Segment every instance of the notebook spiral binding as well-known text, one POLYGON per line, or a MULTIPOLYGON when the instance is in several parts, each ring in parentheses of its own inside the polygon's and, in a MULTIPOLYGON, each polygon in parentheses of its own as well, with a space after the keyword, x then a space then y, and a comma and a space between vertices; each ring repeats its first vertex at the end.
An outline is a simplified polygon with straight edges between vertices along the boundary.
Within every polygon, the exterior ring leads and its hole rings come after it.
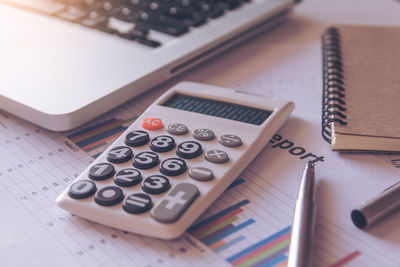
POLYGON ((342 60, 341 53, 340 34, 338 28, 330 27, 325 30, 322 36, 323 60, 323 87, 322 110, 322 136, 327 142, 331 143, 331 126, 333 122, 343 125, 347 125, 345 112, 346 108, 344 99, 345 95, 345 91, 342 60))

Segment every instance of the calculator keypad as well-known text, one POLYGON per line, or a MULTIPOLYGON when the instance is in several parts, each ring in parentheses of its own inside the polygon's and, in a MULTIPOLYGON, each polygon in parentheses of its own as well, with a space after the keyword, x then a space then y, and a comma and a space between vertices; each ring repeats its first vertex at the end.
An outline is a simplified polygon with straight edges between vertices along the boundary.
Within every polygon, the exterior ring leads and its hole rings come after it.
POLYGON ((186 170, 187 169, 185 161, 179 158, 170 158, 163 161, 160 166, 160 172, 165 175, 170 176, 177 176, 183 174, 186 170))
POLYGON ((224 146, 231 147, 238 147, 242 145, 242 141, 241 138, 235 135, 231 134, 223 134, 225 135, 221 135, 219 139, 219 143, 224 146))
POLYGON ((143 213, 151 209, 152 205, 152 201, 150 196, 146 194, 142 193, 137 193, 130 195, 126 198, 125 199, 123 203, 123 208, 126 212, 134 214, 138 214, 143 213))
POLYGON ((179 123, 172 123, 167 126, 167 132, 173 135, 185 135, 189 131, 186 125, 179 123))
POLYGON ((68 193, 71 198, 77 199, 81 199, 89 197, 95 193, 96 191, 96 186, 94 182, 89 180, 81 180, 72 184, 69 189, 69 193, 68 193))
POLYGON ((168 178, 164 176, 160 175, 154 175, 147 177, 143 182, 142 187, 143 191, 150 194, 160 194, 166 192, 170 187, 170 183, 168 178))
POLYGON ((213 179, 214 178, 214 174, 213 173, 210 169, 203 167, 194 167, 189 170, 189 174, 190 178, 191 178, 198 181, 208 181, 213 179))
POLYGON ((140 153, 135 156, 133 162, 133 166, 139 169, 149 169, 155 167, 159 162, 159 157, 156 153, 148 151, 146 151, 140 153))
POLYGON ((142 120, 141 124, 144 129, 151 130, 156 130, 161 129, 163 128, 163 124, 161 120, 162 119, 154 118, 146 118, 142 120))
POLYGON ((117 204, 122 201, 123 197, 124 197, 123 192, 119 187, 113 186, 108 186, 101 189, 96 193, 95 198, 95 202, 100 205, 105 206, 109 206, 117 204))
MULTIPOLYGON (((157 135, 151 138, 147 131, 139 130, 127 132, 124 142, 127 146, 117 146, 110 149, 107 153, 107 162, 97 163, 90 168, 88 176, 93 180, 100 181, 113 177, 114 185, 108 185, 97 191, 96 184, 90 180, 82 180, 72 184, 69 190, 69 197, 77 199, 82 199, 95 195, 94 201, 101 206, 111 206, 122 202, 122 209, 126 212, 132 214, 140 214, 150 211, 151 217, 157 221, 164 223, 172 223, 178 220, 187 209, 200 194, 198 187, 194 184, 186 182, 177 183, 171 190, 171 182, 177 176, 185 174, 188 168, 186 160, 195 159, 203 154, 203 148, 200 142, 190 140, 177 143, 173 137, 168 135, 157 135), (142 192, 134 192, 125 197, 122 188, 134 188, 141 183, 142 192), (160 163, 159 153, 166 153, 171 152, 175 149, 176 155, 165 159, 160 163), (167 193, 154 207, 151 195, 158 195, 167 193), (154 173, 146 177, 142 176, 141 170, 148 170, 154 173), (130 160, 133 167, 125 166, 130 160), (148 147, 138 148, 148 144, 148 147), (123 169, 119 164, 125 164, 123 169), (146 150, 149 146, 150 150, 146 150)), ((209 168, 198 166, 192 166, 187 174, 191 179, 201 182, 209 181, 215 178, 213 171, 209 168)), ((218 149, 208 149, 202 158, 209 162, 219 164, 229 161, 229 156, 225 151, 218 149)), ((242 145, 241 137, 231 134, 225 134, 218 137, 218 142, 225 147, 237 147, 242 145)), ((192 131, 192 137, 201 141, 210 141, 216 138, 215 134, 211 129, 199 128, 192 131)), ((179 123, 172 123, 167 126, 166 132, 172 135, 181 136, 187 134, 189 130, 186 125, 179 123)), ((163 127, 161 120, 149 118, 142 121, 142 127, 149 130, 156 130, 163 127)))
POLYGON ((140 171, 133 168, 125 168, 127 169, 123 169, 116 174, 114 180, 115 184, 116 184, 123 187, 127 187, 136 185, 140 183, 142 179, 142 175, 141 175, 140 171))
POLYGON ((150 148, 152 151, 159 152, 167 152, 175 148, 175 140, 171 137, 166 135, 162 135, 154 138, 152 140, 150 144, 150 148))
POLYGON ((125 140, 125 144, 132 147, 136 147, 144 145, 148 143, 150 139, 149 135, 147 132, 140 130, 136 131, 132 131, 127 134, 125 140))
POLYGON ((116 163, 121 163, 125 162, 129 160, 133 157, 133 153, 131 149, 129 147, 123 146, 119 146, 112 149, 108 152, 107 159, 109 162, 116 163))
POLYGON ((176 152, 177 156, 178 156, 185 159, 192 159, 197 157, 201 155, 203 150, 202 151, 202 147, 200 143, 193 141, 187 141, 178 145, 176 152))
POLYGON ((93 165, 89 170, 89 177, 94 180, 99 181, 107 179, 113 176, 115 172, 114 166, 112 164, 108 163, 100 163, 93 165))
POLYGON ((224 163, 228 161, 229 159, 229 158, 228 154, 224 151, 216 149, 211 149, 213 150, 208 150, 205 155, 205 159, 210 162, 215 163, 224 163))
POLYGON ((209 141, 214 139, 215 137, 215 135, 213 131, 209 129, 203 128, 197 128, 199 129, 195 129, 192 134, 194 138, 203 141, 209 141))
POLYGON ((184 212, 190 205, 198 196, 200 194, 198 189, 195 185, 188 183, 181 183, 176 185, 158 205, 151 211, 151 215, 155 220, 166 223, 172 223, 178 220, 184 212))

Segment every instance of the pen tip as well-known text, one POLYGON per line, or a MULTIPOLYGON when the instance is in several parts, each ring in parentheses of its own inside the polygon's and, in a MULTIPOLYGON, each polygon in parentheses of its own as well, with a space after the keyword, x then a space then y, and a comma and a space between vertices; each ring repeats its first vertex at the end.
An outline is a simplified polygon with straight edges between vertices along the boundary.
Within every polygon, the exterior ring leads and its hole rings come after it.
POLYGON ((307 168, 312 167, 313 168, 314 167, 314 163, 312 161, 308 161, 306 165, 306 167, 309 167, 307 168))
POLYGON ((308 161, 304 170, 299 189, 298 197, 310 195, 314 198, 315 184, 315 174, 314 163, 310 161, 308 161))

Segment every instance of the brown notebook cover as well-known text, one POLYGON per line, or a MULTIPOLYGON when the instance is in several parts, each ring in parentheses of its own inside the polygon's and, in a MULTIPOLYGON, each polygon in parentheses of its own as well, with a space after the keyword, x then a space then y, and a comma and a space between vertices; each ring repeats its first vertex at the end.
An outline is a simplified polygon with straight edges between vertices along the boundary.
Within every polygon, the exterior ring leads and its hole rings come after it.
POLYGON ((380 151, 400 151, 400 27, 338 25, 329 28, 325 31, 322 38, 323 48, 323 73, 324 77, 323 96, 322 134, 327 141, 332 143, 332 150, 357 150, 380 151))

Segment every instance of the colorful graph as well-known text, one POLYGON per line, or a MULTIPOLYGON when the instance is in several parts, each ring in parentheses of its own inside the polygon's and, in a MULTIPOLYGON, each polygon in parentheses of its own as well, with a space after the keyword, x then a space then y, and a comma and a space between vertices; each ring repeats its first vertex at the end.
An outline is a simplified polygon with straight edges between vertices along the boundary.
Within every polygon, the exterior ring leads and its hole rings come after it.
MULTIPOLYGON (((254 219, 249 219, 241 223, 234 225, 239 218, 239 214, 244 210, 241 208, 250 202, 247 200, 243 200, 215 214, 191 227, 188 231, 200 240, 211 249, 218 252, 235 245, 240 241, 245 240, 245 236, 240 235, 227 241, 223 240, 237 232, 256 222, 254 219)), ((273 266, 285 260, 290 238, 290 226, 281 231, 257 243, 227 259, 233 266, 267 266, 273 266)))
POLYGON ((361 255, 361 252, 357 250, 347 255, 333 264, 328 267, 339 267, 344 266, 348 263, 353 260, 357 257, 361 255))
POLYGON ((237 232, 255 222, 252 218, 248 220, 239 224, 235 225, 234 224, 239 218, 237 215, 243 211, 241 207, 249 203, 249 200, 244 200, 225 209, 202 221, 192 226, 188 231, 196 237, 211 249, 217 252, 235 244, 245 237, 239 237, 233 240, 228 243, 223 240, 224 238, 237 232))
POLYGON ((389 154, 389 158, 393 166, 397 167, 395 168, 400 168, 400 154, 389 154))
POLYGON ((71 134, 67 135, 67 139, 68 138, 86 152, 90 154, 94 158, 95 158, 104 151, 106 147, 114 141, 122 132, 126 130, 131 123, 138 117, 136 116, 125 120, 113 118, 97 124, 77 131, 71 134))
MULTIPOLYGON (((220 211, 193 225, 188 231, 216 253, 220 253, 231 248, 235 250, 242 241, 242 246, 249 243, 248 234, 245 229, 251 226, 257 227, 256 221, 252 218, 244 220, 240 218, 246 213, 246 207, 250 202, 247 198, 220 211)), ((226 259, 232 266, 239 267, 271 267, 269 266, 282 267, 287 266, 288 253, 290 242, 291 226, 288 226, 258 241, 243 247, 245 248, 231 254, 226 259)), ((344 266, 362 254, 357 250, 332 263, 329 267, 337 267, 344 266)), ((240 177, 231 184, 227 190, 234 188, 246 182, 247 181, 240 177)))
POLYGON ((281 264, 286 265, 287 256, 286 253, 287 253, 290 241, 290 235, 291 227, 289 226, 278 232, 262 240, 227 259, 233 266, 238 266, 242 267, 249 266, 280 266, 281 264))
MULTIPOLYGON (((188 231, 211 249, 217 253, 234 245, 247 238, 243 235, 238 235, 226 241, 228 237, 255 223, 255 219, 249 219, 239 223, 235 223, 239 220, 239 216, 243 209, 241 208, 248 204, 249 200, 243 200, 219 212, 192 226, 188 231)), ((233 266, 273 266, 287 260, 286 254, 288 248, 290 237, 290 226, 281 231, 249 247, 227 259, 233 266)))
POLYGON ((226 190, 228 190, 245 182, 246 181, 242 178, 239 178, 235 180, 226 190))

